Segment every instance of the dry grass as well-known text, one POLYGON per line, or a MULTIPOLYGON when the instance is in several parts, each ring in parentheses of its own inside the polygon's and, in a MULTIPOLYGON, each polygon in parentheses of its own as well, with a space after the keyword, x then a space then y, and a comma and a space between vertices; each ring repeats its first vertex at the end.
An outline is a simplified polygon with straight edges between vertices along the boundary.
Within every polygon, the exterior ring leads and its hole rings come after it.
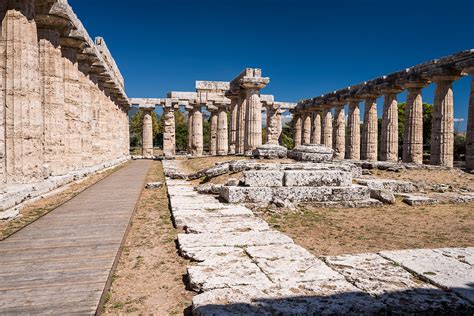
MULTIPOLYGON (((170 216, 169 205, 166 188, 151 190, 143 190, 133 218, 131 227, 122 252, 103 311, 107 315, 113 315, 126 313, 164 315, 176 315, 189 312, 192 296, 196 293, 186 290, 183 280, 186 274, 186 266, 188 262, 177 254, 175 242, 178 233, 173 227, 170 216)), ((164 183, 164 177, 161 162, 154 161, 147 176, 147 182, 159 181, 164 183)))
POLYGON ((0 241, 8 237, 24 227, 35 221, 69 200, 99 181, 128 164, 128 162, 119 166, 89 176, 79 181, 69 184, 67 187, 56 194, 42 198, 27 204, 21 209, 21 215, 18 217, 8 221, 0 221, 0 241))

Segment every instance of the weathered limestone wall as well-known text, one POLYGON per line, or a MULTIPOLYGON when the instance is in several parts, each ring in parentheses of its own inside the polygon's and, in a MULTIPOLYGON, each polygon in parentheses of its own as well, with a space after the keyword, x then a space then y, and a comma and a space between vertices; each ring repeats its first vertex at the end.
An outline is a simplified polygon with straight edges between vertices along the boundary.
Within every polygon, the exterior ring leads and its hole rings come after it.
POLYGON ((129 155, 128 102, 122 86, 117 85, 117 79, 109 67, 66 1, 17 0, 0 2, 0 185, 0 191, 4 192, 9 184, 23 184, 41 181, 51 176, 58 176, 108 162, 129 155))

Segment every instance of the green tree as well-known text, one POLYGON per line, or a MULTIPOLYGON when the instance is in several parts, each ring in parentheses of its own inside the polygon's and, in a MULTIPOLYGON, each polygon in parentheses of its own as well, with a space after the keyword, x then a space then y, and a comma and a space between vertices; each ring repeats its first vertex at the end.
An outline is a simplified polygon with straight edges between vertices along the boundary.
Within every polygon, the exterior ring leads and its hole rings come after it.
POLYGON ((281 136, 281 144, 285 147, 289 149, 293 149, 294 147, 294 122, 292 117, 292 121, 286 122, 283 126, 281 136))

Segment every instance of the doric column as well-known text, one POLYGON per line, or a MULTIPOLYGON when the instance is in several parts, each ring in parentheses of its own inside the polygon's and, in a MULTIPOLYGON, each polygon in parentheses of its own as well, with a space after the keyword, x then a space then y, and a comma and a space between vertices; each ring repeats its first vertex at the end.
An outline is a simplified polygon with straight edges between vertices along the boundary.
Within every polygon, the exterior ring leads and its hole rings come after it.
POLYGON ((341 160, 345 158, 345 117, 344 104, 335 104, 335 111, 333 131, 333 141, 334 157, 341 160))
POLYGON ((213 106, 208 106, 208 109, 210 113, 210 119, 209 117, 210 127, 210 139, 209 154, 213 156, 217 155, 217 108, 213 106))
POLYGON ((5 121, 4 133, 5 137, 5 162, 6 178, 9 183, 22 183, 33 182, 43 179, 43 115, 40 86, 39 55, 37 29, 34 19, 34 0, 19 0, 17 1, 6 1, 7 9, 2 22, 2 39, 4 54, 4 58, 0 59, 4 64, 5 71, 4 76, 5 89, 4 96, 5 100, 1 110, 5 121))
POLYGON ((174 105, 168 102, 166 103, 163 109, 164 111, 164 122, 163 145, 163 155, 166 157, 171 157, 175 156, 176 152, 175 129, 175 124, 174 105))
POLYGON ((408 90, 407 95, 407 99, 405 113, 405 125, 403 151, 403 162, 422 164, 423 160, 423 117, 422 96, 421 89, 428 83, 424 81, 410 81, 405 86, 408 90))
POLYGON ((203 152, 203 118, 202 111, 200 103, 199 105, 195 105, 193 111, 193 117, 192 122, 193 126, 192 131, 193 140, 192 145, 192 155, 195 156, 202 156, 203 152))
POLYGON ((278 145, 282 145, 282 138, 283 126, 283 122, 282 117, 285 110, 279 109, 278 111, 277 109, 276 121, 276 125, 278 129, 278 136, 277 143, 278 145))
POLYGON ((65 153, 64 133, 60 132, 66 130, 65 114, 64 107, 64 71, 59 42, 59 31, 52 29, 42 28, 38 30, 39 44, 39 54, 41 89, 42 95, 44 126, 44 169, 48 175, 61 175, 67 172, 64 159, 65 153))
POLYGON ((301 145, 302 143, 302 121, 301 114, 299 113, 294 113, 294 146, 296 147, 301 145))
POLYGON ((217 120, 217 142, 216 147, 217 155, 227 155, 229 150, 228 141, 228 122, 227 117, 226 106, 222 104, 223 105, 218 105, 217 120))
POLYGON ((347 98, 348 104, 348 130, 346 136, 346 159, 356 160, 360 160, 360 143, 361 139, 360 128, 360 110, 359 106, 360 100, 353 98, 347 98))
POLYGON ((228 153, 232 155, 236 153, 237 128, 238 124, 237 125, 238 119, 238 97, 234 95, 234 96, 230 97, 231 101, 230 110, 230 119, 229 148, 228 153))
POLYGON ((260 98, 260 89, 264 88, 269 81, 269 78, 255 77, 242 77, 241 88, 245 89, 247 107, 246 114, 246 129, 244 145, 244 154, 251 155, 254 149, 262 145, 262 104, 260 98))
POLYGON ((377 140, 378 132, 378 124, 377 113, 376 96, 365 96, 365 105, 364 118, 362 138, 361 145, 361 160, 377 161, 378 145, 378 138, 377 140))
POLYGON ((470 92, 468 110, 467 128, 466 133, 466 167, 470 169, 474 169, 474 68, 470 68, 465 71, 471 75, 471 79, 470 92))
POLYGON ((279 107, 275 106, 275 104, 271 105, 268 105, 267 108, 267 144, 274 145, 279 145, 280 129, 281 119, 281 115, 279 107))
POLYGON ((246 129, 246 114, 247 102, 244 94, 241 92, 239 95, 237 106, 237 115, 236 138, 236 154, 243 154, 244 152, 245 139, 246 129))
POLYGON ((324 106, 322 112, 322 127, 321 144, 327 147, 333 148, 332 147, 332 140, 333 128, 332 124, 333 120, 332 115, 332 108, 328 106, 324 106))
POLYGON ((152 112, 155 108, 150 107, 148 108, 140 108, 143 112, 143 119, 142 142, 142 156, 146 158, 151 158, 154 156, 153 147, 153 131, 152 116, 152 112))
POLYGON ((380 91, 384 94, 384 100, 382 122, 380 147, 380 159, 383 161, 398 162, 398 103, 396 94, 402 92, 401 88, 393 86, 394 87, 385 88, 380 91))
POLYGON ((312 127, 311 144, 321 144, 321 111, 317 111, 313 113, 312 118, 312 127))
POLYGON ((436 83, 434 103, 432 118, 431 149, 430 154, 430 164, 447 166, 448 167, 453 167, 454 133, 454 110, 452 85, 453 81, 459 79, 459 75, 437 75, 432 78, 432 81, 436 83))
POLYGON ((302 144, 307 145, 311 143, 311 113, 308 111, 302 114, 303 121, 302 122, 302 144))
POLYGON ((192 154, 193 136, 193 122, 192 124, 193 116, 193 108, 187 108, 188 113, 187 130, 187 152, 188 154, 192 154))

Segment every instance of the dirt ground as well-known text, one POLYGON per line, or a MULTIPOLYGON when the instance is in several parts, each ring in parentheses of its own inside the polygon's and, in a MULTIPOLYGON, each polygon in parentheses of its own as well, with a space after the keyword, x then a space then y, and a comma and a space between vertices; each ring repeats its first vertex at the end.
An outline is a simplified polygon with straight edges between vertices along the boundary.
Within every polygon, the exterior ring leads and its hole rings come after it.
POLYGON ((97 173, 69 185, 63 190, 56 194, 39 199, 26 205, 21 209, 20 216, 8 221, 0 221, 0 241, 6 238, 22 228, 38 219, 74 197, 89 187, 126 165, 127 164, 125 164, 97 173))
MULTIPOLYGON (((107 315, 128 314, 179 315, 190 313, 191 300, 194 292, 186 290, 184 281, 186 274, 186 266, 189 262, 178 255, 175 243, 178 231, 174 229, 171 221, 166 188, 143 190, 120 258, 114 274, 112 283, 103 310, 103 314, 107 315)), ((164 178, 161 162, 154 161, 147 176, 147 182, 159 181, 164 183, 164 178)))

